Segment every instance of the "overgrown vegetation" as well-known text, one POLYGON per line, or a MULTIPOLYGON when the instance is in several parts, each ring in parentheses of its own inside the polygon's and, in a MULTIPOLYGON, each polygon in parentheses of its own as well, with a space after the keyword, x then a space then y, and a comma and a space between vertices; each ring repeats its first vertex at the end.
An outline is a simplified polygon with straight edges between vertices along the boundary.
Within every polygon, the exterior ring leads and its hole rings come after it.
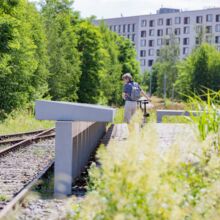
MULTIPOLYGON (((124 142, 111 142, 107 149, 103 147, 98 151, 98 156, 101 167, 94 164, 90 170, 89 193, 79 204, 73 206, 73 210, 72 219, 101 219, 105 220, 118 219, 131 219, 168 220, 172 219, 179 220, 185 219, 196 220, 220 219, 220 157, 219 130, 211 128, 204 139, 194 137, 193 135, 185 137, 190 133, 182 133, 176 140, 175 145, 162 154, 158 148, 158 139, 156 131, 153 124, 149 124, 140 132, 136 128, 137 126, 133 124, 133 131, 130 135, 128 140, 124 142)), ((217 108, 209 103, 214 103, 217 96, 212 93, 212 97, 208 102, 198 101, 199 105, 205 104, 210 107, 205 109, 211 113, 217 108)), ((203 120, 203 115, 200 115, 195 122, 199 126, 201 119, 204 127, 209 126, 210 120, 203 120)), ((202 138, 203 133, 199 132, 202 138)))

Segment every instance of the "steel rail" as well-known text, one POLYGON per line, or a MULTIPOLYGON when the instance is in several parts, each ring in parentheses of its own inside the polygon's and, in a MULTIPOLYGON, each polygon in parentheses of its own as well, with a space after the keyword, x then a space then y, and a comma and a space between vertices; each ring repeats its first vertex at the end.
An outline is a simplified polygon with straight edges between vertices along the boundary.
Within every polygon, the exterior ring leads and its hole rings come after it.
POLYGON ((55 133, 53 134, 49 134, 54 131, 54 128, 50 128, 52 129, 44 130, 43 131, 39 133, 34 136, 29 137, 19 142, 12 145, 1 150, 0 151, 0 157, 4 156, 5 155, 10 152, 14 151, 21 148, 21 147, 25 147, 34 142, 34 141, 38 141, 44 139, 51 138, 55 137, 55 133))

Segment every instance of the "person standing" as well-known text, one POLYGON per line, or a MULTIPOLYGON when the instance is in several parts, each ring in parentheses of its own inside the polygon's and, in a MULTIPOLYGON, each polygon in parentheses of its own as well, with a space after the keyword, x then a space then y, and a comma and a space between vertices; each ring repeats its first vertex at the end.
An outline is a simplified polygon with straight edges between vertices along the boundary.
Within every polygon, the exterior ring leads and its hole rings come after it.
POLYGON ((141 95, 145 97, 146 99, 151 100, 141 88, 138 83, 134 82, 130 73, 127 73, 122 76, 122 77, 124 84, 124 86, 122 96, 125 101, 124 121, 126 123, 130 123, 131 119, 135 112, 137 108, 137 102, 141 95))

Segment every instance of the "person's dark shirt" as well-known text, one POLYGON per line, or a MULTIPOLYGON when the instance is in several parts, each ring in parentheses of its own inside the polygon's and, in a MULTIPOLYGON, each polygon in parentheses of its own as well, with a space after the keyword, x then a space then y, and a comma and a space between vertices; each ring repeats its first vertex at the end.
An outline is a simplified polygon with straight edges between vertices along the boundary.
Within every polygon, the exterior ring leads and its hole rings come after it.
MULTIPOLYGON (((126 83, 124 86, 123 91, 125 94, 125 100, 128 101, 132 101, 131 96, 132 89, 134 82, 133 81, 126 83)), ((139 85, 140 91, 141 89, 139 85)))

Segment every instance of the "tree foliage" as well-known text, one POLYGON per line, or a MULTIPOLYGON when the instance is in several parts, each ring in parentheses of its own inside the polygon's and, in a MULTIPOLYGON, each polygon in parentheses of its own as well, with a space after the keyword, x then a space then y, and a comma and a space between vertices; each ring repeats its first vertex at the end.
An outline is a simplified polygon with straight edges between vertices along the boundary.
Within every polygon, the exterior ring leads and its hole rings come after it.
POLYGON ((11 1, 1 1, 0 6, 0 81, 0 108, 1 116, 12 111, 13 109, 21 107, 37 98, 39 98, 47 91, 46 80, 48 73, 46 66, 47 61, 47 57, 45 49, 45 37, 42 23, 39 15, 34 6, 25 0, 20 0, 18 1, 15 0, 11 1))
POLYGON ((80 63, 80 54, 77 50, 78 38, 76 38, 76 28, 74 24, 78 19, 74 13, 71 8, 72 4, 72 1, 47 0, 47 4, 43 8, 42 12, 44 19, 47 32, 48 46, 49 64, 49 68, 50 76, 48 81, 49 87, 49 93, 52 99, 55 100, 76 101, 78 98, 77 94, 79 81, 81 76, 80 63))
POLYGON ((205 89, 210 89, 216 91, 220 90, 220 53, 212 46, 207 44, 203 44, 194 50, 190 56, 189 56, 177 66, 178 68, 178 78, 176 82, 176 86, 177 90, 182 98, 186 98, 185 96, 190 94, 195 93, 199 95, 203 93, 205 89))
POLYGON ((157 95, 162 96, 162 95, 164 91, 164 79, 166 76, 166 85, 167 97, 171 97, 174 82, 176 81, 177 73, 177 64, 179 60, 179 46, 174 35, 170 35, 168 39, 165 40, 169 40, 170 44, 168 45, 163 46, 160 50, 160 54, 156 62, 153 66, 153 73, 154 81, 156 77, 157 79, 157 83, 155 83, 157 87, 157 95))
POLYGON ((87 21, 79 23, 78 30, 77 34, 79 35, 78 50, 82 55, 81 60, 81 68, 82 74, 80 80, 78 94, 80 102, 87 103, 96 103, 99 101, 101 89, 100 81, 102 76, 104 72, 104 65, 103 58, 105 55, 103 48, 102 41, 102 37, 98 27, 93 26, 92 24, 87 21))

